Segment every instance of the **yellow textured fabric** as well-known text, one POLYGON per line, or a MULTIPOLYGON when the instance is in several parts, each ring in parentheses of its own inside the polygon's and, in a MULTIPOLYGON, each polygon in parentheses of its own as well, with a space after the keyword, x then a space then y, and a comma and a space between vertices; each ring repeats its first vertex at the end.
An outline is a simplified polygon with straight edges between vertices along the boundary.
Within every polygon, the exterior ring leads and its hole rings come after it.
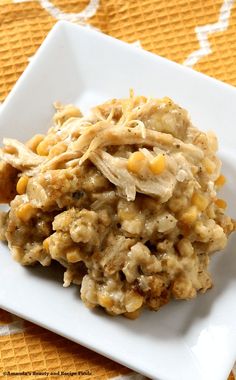
POLYGON ((189 66, 233 85, 236 83, 236 4, 229 0, 140 0, 57 0, 47 1, 51 6, 46 6, 42 0, 37 1, 15 0, 0 0, 0 101, 3 101, 17 79, 27 65, 29 57, 33 55, 57 19, 69 18, 70 21, 81 22, 81 18, 76 16, 94 4, 94 15, 87 17, 82 17, 82 21, 86 22, 106 33, 129 42, 139 41, 143 48, 181 63, 185 63, 189 66), (209 42, 210 52, 202 52, 196 62, 188 64, 188 57, 193 54, 197 55, 201 42, 205 42, 205 38, 209 42), (209 25, 209 34, 202 36, 202 41, 197 37, 196 29, 209 25), (225 3, 225 7, 221 15, 221 10, 225 3))
POLYGON ((0 309, 0 379, 2 379, 5 373, 31 372, 27 375, 12 375, 4 378, 24 380, 29 378, 44 380, 48 379, 53 380, 68 380, 68 378, 88 380, 103 380, 130 373, 130 370, 87 349, 79 345, 37 326, 25 321, 23 321, 0 309), (79 373, 80 370, 82 375, 72 375, 72 373, 79 373), (44 371, 48 374, 43 376, 44 371), (53 371, 54 375, 50 375, 53 371), (63 372, 67 373, 63 376, 63 372), (71 373, 70 377, 68 373, 71 373))
MULTIPOLYGON (((39 0, 35 1, 23 0, 0 0, 0 101, 3 101, 37 49, 49 31, 58 19, 66 19, 75 23, 86 24, 112 36, 131 43, 136 43, 142 48, 176 61, 236 86, 236 1, 232 0, 50 0, 39 0)), ((39 379, 69 379, 66 375, 59 375, 57 371, 84 371, 83 376, 73 376, 73 378, 94 379, 109 379, 116 376, 130 373, 129 370, 78 345, 12 315, 0 310, 0 379, 4 371, 32 371, 30 378, 39 379), (43 376, 32 372, 39 371, 55 372, 55 375, 43 376)), ((19 380, 27 378, 24 376, 16 376, 19 380)), ((230 379, 235 379, 232 372, 230 379)))

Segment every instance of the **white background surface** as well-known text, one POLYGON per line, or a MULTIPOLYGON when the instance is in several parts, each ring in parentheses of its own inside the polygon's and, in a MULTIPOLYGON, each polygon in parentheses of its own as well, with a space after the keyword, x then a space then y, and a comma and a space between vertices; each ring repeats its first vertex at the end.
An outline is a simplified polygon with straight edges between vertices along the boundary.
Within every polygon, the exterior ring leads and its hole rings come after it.
MULTIPOLYGON (((14 262, 4 244, 0 245, 0 306, 38 324, 80 343, 155 379, 164 380, 225 380, 236 358, 236 253, 234 236, 223 254, 219 253, 213 258, 211 268, 215 284, 214 288, 205 295, 201 295, 195 300, 187 302, 173 302, 156 313, 147 311, 137 320, 131 321, 121 317, 111 318, 100 312, 91 312, 80 302, 78 287, 62 288, 62 272, 57 268, 25 268, 14 262)), ((36 133, 48 130, 53 112, 52 103, 57 100, 66 103, 76 103, 86 112, 90 106, 113 97, 128 96, 129 88, 133 88, 137 94, 157 97, 168 96, 190 111, 193 122, 201 129, 217 131, 220 142, 220 155, 223 161, 223 170, 229 180, 223 194, 229 205, 229 213, 236 218, 235 195, 236 179, 236 89, 178 65, 96 32, 63 22, 56 25, 3 105, 0 115, 0 139, 5 136, 18 138, 23 141, 36 133)))

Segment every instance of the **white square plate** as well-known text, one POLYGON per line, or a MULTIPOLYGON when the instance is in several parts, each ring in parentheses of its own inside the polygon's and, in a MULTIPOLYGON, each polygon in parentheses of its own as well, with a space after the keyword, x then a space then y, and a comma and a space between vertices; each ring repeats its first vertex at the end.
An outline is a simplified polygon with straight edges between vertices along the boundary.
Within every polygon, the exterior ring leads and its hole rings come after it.
MULTIPOLYGON (((112 318, 102 313, 89 311, 80 301, 78 287, 62 288, 62 277, 49 268, 25 268, 14 262, 4 244, 0 245, 0 307, 10 311, 96 351, 154 379, 167 380, 225 380, 236 358, 236 236, 232 236, 226 252, 217 254, 212 260, 211 270, 215 284, 214 288, 205 295, 200 295, 194 300, 187 302, 172 302, 156 313, 147 311, 137 320, 131 321, 121 317, 112 318)), ((230 214, 236 218, 235 197, 236 157, 236 90, 232 87, 147 52, 141 50, 97 32, 65 22, 59 22, 52 30, 3 105, 0 115, 0 140, 5 136, 18 138, 23 141, 36 133, 47 130, 53 113, 52 103, 56 100, 66 103, 75 103, 85 110, 99 102, 115 97, 123 97, 128 95, 129 88, 134 88, 135 93, 156 97, 169 96, 189 111, 195 125, 204 130, 211 129, 217 132, 220 142, 220 155, 223 161, 223 168, 228 180, 224 195, 228 201, 230 214)))

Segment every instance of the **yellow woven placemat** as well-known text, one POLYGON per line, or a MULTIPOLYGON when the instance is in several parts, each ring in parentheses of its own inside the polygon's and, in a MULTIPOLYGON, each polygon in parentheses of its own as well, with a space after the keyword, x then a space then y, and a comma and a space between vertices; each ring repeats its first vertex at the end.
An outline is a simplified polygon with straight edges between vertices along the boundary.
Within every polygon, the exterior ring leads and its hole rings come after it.
MULTIPOLYGON (((236 0, 50 0, 40 0, 36 1, 22 0, 0 0, 0 101, 3 101, 37 49, 51 28, 59 19, 63 19, 84 25, 88 25, 112 36, 135 44, 139 47, 153 52, 188 66, 236 86, 236 0)), ((125 378, 142 379, 138 375, 132 374, 129 370, 78 345, 3 311, 0 311, 0 378, 19 379, 33 378, 37 380, 50 379, 68 379, 68 373, 74 373, 73 379, 108 379, 118 376, 125 378), (8 374, 25 371, 25 375, 8 374)), ((232 372, 230 379, 235 379, 232 372)))

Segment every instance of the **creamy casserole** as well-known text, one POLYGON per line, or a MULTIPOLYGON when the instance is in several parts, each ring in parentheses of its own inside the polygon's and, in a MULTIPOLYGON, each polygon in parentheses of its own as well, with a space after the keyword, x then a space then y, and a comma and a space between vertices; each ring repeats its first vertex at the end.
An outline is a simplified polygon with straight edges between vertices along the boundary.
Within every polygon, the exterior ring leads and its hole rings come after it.
POLYGON ((83 116, 80 110, 71 105, 65 106, 56 103, 57 112, 54 117, 53 124, 46 135, 37 135, 24 144, 12 139, 4 139, 4 148, 0 150, 0 202, 10 204, 9 212, 0 214, 0 239, 6 240, 14 258, 25 266, 39 262, 46 267, 55 259, 65 268, 64 287, 74 283, 81 286, 81 299, 90 308, 100 305, 111 315, 123 314, 130 318, 136 318, 144 306, 156 311, 171 299, 190 299, 195 297, 198 291, 204 292, 213 285, 208 269, 209 260, 212 253, 225 248, 229 234, 235 229, 235 222, 225 214, 226 202, 217 196, 217 191, 225 182, 225 178, 221 173, 221 163, 217 155, 217 140, 214 134, 202 132, 192 125, 187 112, 168 98, 158 99, 136 96, 131 92, 129 99, 114 99, 94 108, 88 116, 83 116))

